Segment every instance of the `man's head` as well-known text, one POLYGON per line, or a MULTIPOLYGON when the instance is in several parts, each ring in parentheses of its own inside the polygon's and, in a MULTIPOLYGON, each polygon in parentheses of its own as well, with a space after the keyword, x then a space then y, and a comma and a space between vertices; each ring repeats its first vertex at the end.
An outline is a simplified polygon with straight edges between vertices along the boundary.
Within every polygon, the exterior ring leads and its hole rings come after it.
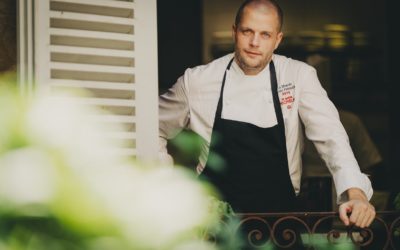
POLYGON ((282 11, 275 1, 271 0, 246 0, 238 10, 233 28, 233 34, 235 41, 235 60, 244 72, 245 74, 254 75, 262 71, 271 59, 273 52, 278 46, 282 38, 283 34, 281 31, 282 27, 282 22, 283 16, 282 11))
POLYGON ((278 15, 279 20, 279 31, 282 31, 283 23, 283 12, 281 8, 275 0, 247 0, 243 2, 239 8, 236 14, 235 21, 235 26, 238 26, 241 20, 243 14, 243 10, 246 6, 251 5, 261 5, 265 4, 270 6, 275 9, 278 15))

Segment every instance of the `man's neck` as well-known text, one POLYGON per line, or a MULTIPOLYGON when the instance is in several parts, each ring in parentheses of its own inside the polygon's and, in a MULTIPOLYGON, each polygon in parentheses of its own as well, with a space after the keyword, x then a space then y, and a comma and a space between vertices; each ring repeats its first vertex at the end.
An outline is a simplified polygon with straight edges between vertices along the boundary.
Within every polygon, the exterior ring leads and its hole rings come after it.
POLYGON ((239 60, 238 60, 236 56, 235 55, 235 59, 234 59, 236 63, 245 75, 252 76, 258 75, 261 71, 262 72, 269 63, 271 60, 271 59, 269 60, 263 65, 257 68, 252 67, 248 67, 239 60))

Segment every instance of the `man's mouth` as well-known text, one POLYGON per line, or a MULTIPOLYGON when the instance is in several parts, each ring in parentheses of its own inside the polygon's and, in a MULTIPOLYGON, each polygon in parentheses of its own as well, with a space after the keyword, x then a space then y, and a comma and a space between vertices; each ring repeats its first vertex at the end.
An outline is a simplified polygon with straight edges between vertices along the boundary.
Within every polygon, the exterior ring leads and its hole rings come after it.
POLYGON ((261 53, 252 51, 245 50, 245 53, 251 56, 261 56, 261 53))

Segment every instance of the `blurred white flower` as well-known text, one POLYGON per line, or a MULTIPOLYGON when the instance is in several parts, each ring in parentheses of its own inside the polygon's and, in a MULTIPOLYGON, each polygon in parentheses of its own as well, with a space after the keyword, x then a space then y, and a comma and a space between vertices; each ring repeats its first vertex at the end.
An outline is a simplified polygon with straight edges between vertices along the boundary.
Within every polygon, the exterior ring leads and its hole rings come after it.
MULTIPOLYGON (((69 96, 41 97, 33 100, 27 110, 17 116, 13 113, 18 130, 15 134, 24 138, 23 144, 16 144, 15 148, 5 146, 3 152, 0 143, 0 208, 4 208, 5 204, 12 204, 16 207, 32 204, 44 205, 63 226, 86 237, 90 235, 88 242, 90 250, 104 243, 104 249, 111 249, 129 245, 135 249, 189 249, 199 249, 210 250, 216 247, 207 243, 201 243, 199 232, 219 220, 217 211, 210 211, 210 201, 211 189, 197 181, 194 176, 178 168, 163 166, 146 168, 109 152, 119 146, 106 135, 111 131, 122 130, 107 126, 90 118, 101 112, 78 101, 79 97, 69 96)), ((8 141, 13 141, 6 136, 10 131, 0 131, 8 141)), ((14 127, 10 125, 7 129, 14 127)))
POLYGON ((56 176, 54 167, 48 155, 44 152, 36 148, 24 148, 11 151, 0 158, 0 199, 7 201, 16 206, 20 206, 32 204, 48 204, 52 198, 56 187, 54 181, 56 176))
POLYGON ((180 244, 173 248, 173 250, 218 250, 218 249, 215 243, 208 242, 200 240, 192 240, 194 241, 183 242, 180 244))
POLYGON ((208 194, 203 186, 186 176, 181 172, 175 169, 163 168, 159 168, 143 174, 143 178, 138 181, 134 204, 135 208, 130 221, 135 236, 145 239, 155 247, 159 247, 178 239, 186 233, 190 233, 209 222, 211 214, 208 209, 208 194), (143 225, 140 227, 134 226, 136 224, 143 225))
POLYGON ((134 242, 150 249, 162 249, 181 238, 196 238, 199 228, 203 228, 218 218, 209 211, 209 199, 210 191, 180 169, 173 169, 164 167, 145 169, 134 168, 130 166, 114 166, 111 171, 103 170, 93 174, 89 181, 106 202, 110 211, 121 224, 126 237, 134 242))
POLYGON ((64 153, 73 154, 69 159, 72 167, 96 167, 113 164, 117 160, 113 155, 109 153, 112 148, 117 146, 114 142, 105 136, 110 128, 98 122, 94 121, 89 117, 100 113, 97 109, 81 103, 77 97, 58 96, 56 97, 47 97, 39 99, 33 104, 28 114, 27 123, 29 134, 36 142, 41 143, 48 146, 62 149, 64 153))

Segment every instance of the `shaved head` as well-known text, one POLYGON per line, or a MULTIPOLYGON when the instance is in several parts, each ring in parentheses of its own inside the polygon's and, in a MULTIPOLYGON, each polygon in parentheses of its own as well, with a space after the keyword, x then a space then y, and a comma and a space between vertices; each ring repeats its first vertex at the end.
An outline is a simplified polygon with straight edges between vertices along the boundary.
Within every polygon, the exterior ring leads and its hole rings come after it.
POLYGON ((245 0, 239 8, 236 15, 235 22, 235 27, 238 27, 241 21, 243 13, 245 7, 249 7, 254 8, 261 11, 268 11, 272 9, 275 10, 278 16, 279 25, 278 30, 282 32, 283 20, 283 14, 282 10, 278 4, 275 0, 245 0))

